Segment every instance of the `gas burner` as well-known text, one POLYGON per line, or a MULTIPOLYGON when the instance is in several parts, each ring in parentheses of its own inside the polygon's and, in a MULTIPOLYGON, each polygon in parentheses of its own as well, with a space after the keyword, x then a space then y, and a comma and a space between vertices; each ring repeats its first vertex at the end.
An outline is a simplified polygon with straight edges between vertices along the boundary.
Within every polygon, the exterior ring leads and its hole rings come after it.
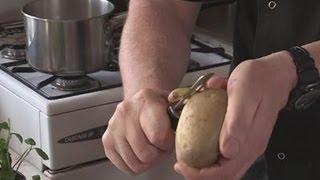
POLYGON ((4 23, 0 24, 0 36, 6 36, 15 34, 20 33, 24 33, 24 22, 22 21, 18 21, 14 22, 4 23))
POLYGON ((4 48, 1 52, 2 57, 7 59, 16 60, 25 60, 26 55, 25 54, 25 46, 24 44, 22 45, 10 45, 4 48))
POLYGON ((200 63, 194 60, 190 59, 188 66, 188 70, 192 70, 197 69, 200 67, 200 63))
POLYGON ((117 58, 113 58, 109 64, 107 66, 106 70, 109 71, 119 71, 119 67, 117 58))
POLYGON ((100 83, 97 81, 87 76, 83 76, 79 77, 58 77, 50 84, 59 90, 64 91, 81 91, 89 89, 98 88, 100 87, 100 83))

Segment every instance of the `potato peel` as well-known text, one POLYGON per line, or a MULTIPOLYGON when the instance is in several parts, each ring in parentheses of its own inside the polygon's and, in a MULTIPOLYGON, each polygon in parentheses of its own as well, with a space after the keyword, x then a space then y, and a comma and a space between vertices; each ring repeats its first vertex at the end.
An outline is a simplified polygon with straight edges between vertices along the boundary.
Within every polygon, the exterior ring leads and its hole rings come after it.
POLYGON ((168 99, 169 103, 172 104, 176 103, 177 102, 183 98, 190 90, 190 88, 188 87, 182 87, 184 88, 179 88, 175 89, 169 94, 168 99))

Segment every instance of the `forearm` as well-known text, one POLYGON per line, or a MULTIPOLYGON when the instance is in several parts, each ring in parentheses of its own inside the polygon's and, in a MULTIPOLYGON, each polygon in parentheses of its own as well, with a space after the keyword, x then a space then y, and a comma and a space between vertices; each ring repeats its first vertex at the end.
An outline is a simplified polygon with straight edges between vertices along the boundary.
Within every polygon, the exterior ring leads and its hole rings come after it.
MULTIPOLYGON (((281 52, 274 53, 270 55, 263 58, 263 59, 267 59, 269 61, 273 64, 273 67, 278 69, 279 76, 282 76, 290 82, 290 89, 294 88, 296 85, 298 78, 296 70, 296 67, 292 59, 292 58, 287 51, 279 51, 281 52)), ((320 41, 316 41, 311 43, 310 43, 303 46, 310 54, 310 56, 314 59, 316 67, 320 73, 320 41)))
POLYGON ((146 1, 140 0, 131 0, 129 10, 129 15, 123 31, 123 35, 121 40, 120 55, 120 68, 123 84, 125 97, 130 97, 142 88, 154 88, 158 89, 169 90, 178 85, 186 69, 189 60, 190 48, 189 40, 199 7, 195 6, 194 4, 181 1, 169 0, 171 1, 155 0, 150 0, 146 1))

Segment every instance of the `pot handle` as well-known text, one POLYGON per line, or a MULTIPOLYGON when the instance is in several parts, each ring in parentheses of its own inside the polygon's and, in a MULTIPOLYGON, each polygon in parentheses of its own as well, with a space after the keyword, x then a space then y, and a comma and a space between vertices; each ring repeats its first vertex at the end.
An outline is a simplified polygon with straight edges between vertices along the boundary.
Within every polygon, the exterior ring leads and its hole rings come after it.
POLYGON ((119 42, 121 37, 123 27, 127 17, 127 12, 120 12, 122 13, 117 13, 112 15, 108 21, 106 22, 104 27, 105 31, 105 46, 106 52, 105 50, 106 55, 109 59, 108 64, 106 69, 111 71, 118 70, 118 63, 115 56, 115 50, 116 46, 119 46, 119 42))
POLYGON ((109 28, 109 30, 114 31, 115 31, 120 28, 122 28, 126 20, 127 16, 127 11, 124 12, 116 13, 112 15, 111 16, 107 24, 108 24, 109 28))
POLYGON ((108 46, 112 47, 113 38, 118 35, 119 35, 119 39, 121 35, 122 29, 126 20, 127 16, 127 12, 120 12, 122 13, 117 13, 112 15, 108 21, 106 23, 104 27, 105 27, 105 32, 106 38, 105 43, 106 41, 106 46, 108 46), (116 34, 119 33, 121 33, 120 34, 116 34))

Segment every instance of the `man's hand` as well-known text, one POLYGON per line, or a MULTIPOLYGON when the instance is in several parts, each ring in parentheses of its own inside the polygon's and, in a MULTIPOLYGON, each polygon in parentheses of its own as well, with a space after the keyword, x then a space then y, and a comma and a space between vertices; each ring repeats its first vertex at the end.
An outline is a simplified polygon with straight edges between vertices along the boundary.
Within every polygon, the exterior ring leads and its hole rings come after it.
POLYGON ((210 167, 201 169, 194 169, 180 162, 175 165, 175 170, 182 175, 188 180, 231 180, 240 179, 253 162, 264 152, 266 148, 275 123, 279 112, 286 104, 290 92, 295 85, 297 80, 295 67, 289 55, 285 52, 279 52, 253 61, 249 60, 242 63, 233 71, 228 81, 227 89, 228 95, 228 105, 224 123, 221 132, 219 140, 221 156, 216 164, 210 167))
POLYGON ((130 174, 137 174, 146 170, 163 157, 169 154, 173 150, 174 140, 174 134, 166 110, 168 105, 166 99, 168 95, 163 92, 148 89, 144 89, 135 94, 132 98, 126 99, 117 106, 115 113, 109 122, 108 128, 102 139, 107 157, 121 170, 130 174))
POLYGON ((190 39, 196 19, 201 3, 195 3, 183 1, 171 0, 149 0, 145 1, 141 0, 132 0, 129 4, 128 16, 123 30, 119 55, 119 63, 123 86, 125 100, 119 104, 114 115, 109 122, 109 126, 103 137, 103 141, 107 157, 120 169, 131 174, 137 174, 146 170, 168 153, 172 151, 174 142, 174 134, 167 113, 167 95, 155 89, 167 90, 169 91, 175 88, 179 83, 183 77, 188 65, 190 53, 190 39))

